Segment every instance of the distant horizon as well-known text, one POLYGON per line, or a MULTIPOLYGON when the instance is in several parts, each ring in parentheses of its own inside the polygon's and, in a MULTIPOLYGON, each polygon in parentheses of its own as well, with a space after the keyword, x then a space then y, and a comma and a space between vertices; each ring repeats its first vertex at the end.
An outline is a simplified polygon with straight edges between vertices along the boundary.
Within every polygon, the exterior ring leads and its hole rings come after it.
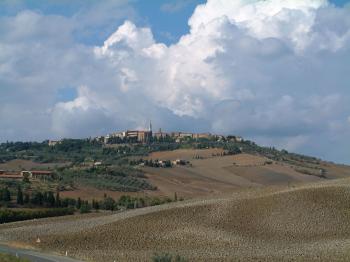
MULTIPOLYGON (((105 134, 105 135, 92 136, 84 137, 66 137, 51 139, 53 138, 34 141, 29 141, 31 140, 25 141, 7 141, 1 142, 0 140, 0 144, 11 143, 33 143, 37 142, 38 143, 42 143, 52 141, 72 140, 87 140, 93 138, 103 137, 109 134, 105 134)), ((244 141, 248 141, 256 143, 258 146, 270 148, 275 148, 278 150, 286 150, 285 148, 280 148, 272 146, 267 145, 263 145, 253 140, 239 135, 233 134, 218 134, 207 132, 202 132, 198 133, 189 131, 168 131, 167 133, 177 132, 199 134, 208 134, 227 137, 228 136, 232 136, 239 137, 243 138, 244 141)), ((325 158, 310 154, 305 154, 301 152, 291 150, 287 150, 289 153, 293 153, 307 156, 314 157, 323 161, 329 162, 342 165, 349 165, 350 167, 350 161, 349 159, 349 163, 345 162, 339 162, 330 160, 325 158)), ((133 130, 129 129, 131 130, 124 130, 127 131, 147 131, 145 130, 133 130)), ((113 133, 124 132, 122 131, 116 131, 113 133)))

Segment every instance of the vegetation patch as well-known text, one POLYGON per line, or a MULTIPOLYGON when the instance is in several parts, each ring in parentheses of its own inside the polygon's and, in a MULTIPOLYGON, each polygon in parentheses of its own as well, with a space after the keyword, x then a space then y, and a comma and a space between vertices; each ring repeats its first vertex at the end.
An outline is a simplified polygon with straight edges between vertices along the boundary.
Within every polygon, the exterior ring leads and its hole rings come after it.
POLYGON ((31 262, 27 259, 19 258, 15 256, 7 254, 1 253, 0 254, 0 261, 3 262, 31 262))
POLYGON ((91 167, 86 168, 84 167, 80 167, 62 168, 60 171, 60 182, 63 188, 65 188, 70 185, 70 186, 79 185, 91 186, 100 189, 116 191, 127 192, 135 192, 143 190, 155 190, 156 188, 149 183, 145 178, 143 172, 134 168, 127 167, 123 166, 111 166, 109 167, 91 167))
POLYGON ((0 209, 0 224, 5 223, 19 221, 34 219, 39 218, 52 217, 59 216, 72 215, 74 212, 74 210, 70 208, 56 208, 54 209, 0 209))
POLYGON ((295 172, 296 171, 303 174, 312 176, 316 176, 322 178, 326 178, 325 173, 327 172, 324 169, 314 170, 299 168, 295 168, 295 172))

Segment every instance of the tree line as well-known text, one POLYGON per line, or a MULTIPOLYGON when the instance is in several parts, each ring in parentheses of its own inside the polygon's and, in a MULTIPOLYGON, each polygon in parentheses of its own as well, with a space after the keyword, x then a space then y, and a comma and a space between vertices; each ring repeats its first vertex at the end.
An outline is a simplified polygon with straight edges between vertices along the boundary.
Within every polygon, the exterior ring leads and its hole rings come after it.
POLYGON ((5 206, 15 203, 17 207, 38 208, 71 208, 82 213, 87 213, 93 210, 97 211, 100 210, 108 210, 113 211, 139 208, 164 204, 180 200, 184 200, 182 198, 178 199, 177 194, 174 194, 174 198, 164 197, 152 197, 148 196, 142 197, 134 197, 127 195, 123 195, 117 200, 110 197, 105 194, 102 200, 97 200, 93 199, 90 201, 84 200, 79 197, 77 199, 71 198, 61 198, 59 192, 45 191, 44 192, 36 191, 31 193, 27 192, 23 192, 21 186, 17 186, 17 195, 14 200, 8 188, 0 189, 0 201, 5 204, 5 206))

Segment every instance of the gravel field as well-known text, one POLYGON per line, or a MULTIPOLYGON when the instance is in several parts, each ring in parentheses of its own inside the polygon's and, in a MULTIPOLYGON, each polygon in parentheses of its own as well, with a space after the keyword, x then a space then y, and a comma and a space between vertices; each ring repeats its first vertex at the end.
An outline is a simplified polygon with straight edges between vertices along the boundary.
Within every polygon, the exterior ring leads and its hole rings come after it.
POLYGON ((151 256, 155 253, 165 252, 182 255, 192 261, 348 261, 350 257, 350 179, 342 179, 290 187, 275 186, 257 189, 246 189, 218 197, 192 200, 113 214, 92 214, 14 223, 0 226, 0 242, 20 243, 40 249, 62 253, 66 251, 72 256, 88 261, 150 261, 151 256), (38 236, 41 241, 38 245, 34 242, 38 236))

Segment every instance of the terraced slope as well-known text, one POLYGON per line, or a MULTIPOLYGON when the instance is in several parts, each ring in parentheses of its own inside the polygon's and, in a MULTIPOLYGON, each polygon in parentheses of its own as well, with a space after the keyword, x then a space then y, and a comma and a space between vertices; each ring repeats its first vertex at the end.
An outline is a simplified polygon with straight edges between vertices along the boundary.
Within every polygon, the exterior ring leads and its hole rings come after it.
POLYGON ((148 261, 154 252, 168 252, 181 255, 192 261, 311 261, 346 261, 350 259, 350 178, 291 187, 278 186, 259 189, 247 189, 227 195, 210 199, 201 199, 161 206, 136 210, 119 214, 75 217, 72 221, 65 219, 49 219, 33 222, 25 222, 0 226, 0 240, 33 245, 39 248, 61 252, 65 250, 79 258, 91 261, 148 261), (37 236, 41 239, 41 244, 33 244, 37 236))

